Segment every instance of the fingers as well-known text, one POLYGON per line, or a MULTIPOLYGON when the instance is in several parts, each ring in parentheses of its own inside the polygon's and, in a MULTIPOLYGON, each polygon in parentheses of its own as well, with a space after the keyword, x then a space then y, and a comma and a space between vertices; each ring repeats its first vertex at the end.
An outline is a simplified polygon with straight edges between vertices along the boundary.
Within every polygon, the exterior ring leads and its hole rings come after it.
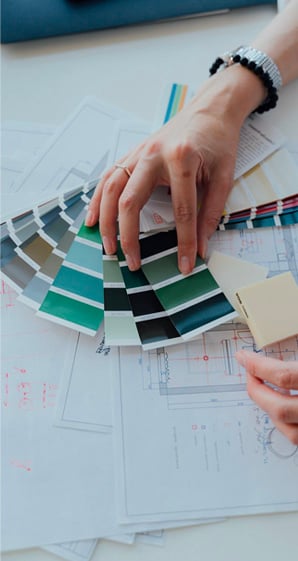
POLYGON ((94 193, 90 201, 87 213, 85 220, 85 225, 89 227, 93 226, 98 222, 99 218, 101 200, 103 187, 106 181, 107 181, 114 171, 114 168, 110 168, 104 175, 101 179, 97 185, 94 193))
MULTIPOLYGON (((115 207, 115 201, 117 201, 126 184, 128 179, 128 177, 124 170, 121 174, 121 168, 118 168, 114 165, 108 169, 98 183, 89 205, 87 214, 85 220, 85 224, 90 227, 96 224, 100 218, 101 204, 105 188, 110 193, 113 199, 111 202, 111 207, 115 207), (117 172, 119 180, 119 186, 117 180, 112 176, 117 172)), ((130 170, 132 172, 138 157, 145 143, 142 143, 117 161, 117 164, 125 164, 130 170)), ((113 233, 115 230, 115 224, 113 229, 113 233)), ((107 249, 105 248, 108 254, 107 249)))
POLYGON ((236 352, 236 357, 240 364, 245 367, 247 374, 247 388, 249 396, 256 402, 258 406, 268 414, 276 426, 293 444, 298 445, 298 395, 292 395, 289 390, 298 390, 298 363, 293 361, 288 362, 243 351, 236 352), (268 386, 265 382, 273 384, 276 389, 268 386))
POLYGON ((284 434, 284 435, 294 446, 298 446, 298 425, 296 424, 288 424, 282 423, 276 420, 273 420, 274 423, 276 427, 280 432, 284 434))
POLYGON ((276 426, 293 444, 298 445, 298 395, 285 395, 267 386, 261 380, 249 374, 247 376, 247 388, 250 398, 254 400, 261 409, 267 413, 276 426))
POLYGON ((117 244, 117 228, 118 206, 119 199, 128 182, 128 176, 124 169, 116 168, 112 174, 107 178, 102 186, 100 204, 100 230, 105 251, 109 255, 110 255, 116 252, 117 244))
POLYGON ((159 166, 158 159, 147 158, 145 153, 138 161, 130 178, 126 185, 125 189, 119 199, 119 226, 121 246, 127 262, 129 269, 133 271, 139 269, 141 264, 139 242, 139 216, 142 208, 150 197, 157 183, 159 176, 158 170, 159 166))
POLYGON ((298 396, 294 395, 286 395, 268 386, 258 379, 248 373, 247 378, 247 382, 248 392, 251 398, 258 403, 259 406, 271 416, 271 418, 281 423, 291 424, 292 423, 298 423, 298 396))
POLYGON ((189 274, 192 270, 195 263, 197 251, 197 237, 196 233, 197 217, 197 202, 196 177, 198 166, 197 162, 198 158, 193 152, 190 146, 184 144, 174 151, 169 161, 168 169, 171 188, 172 200, 177 232, 178 244, 178 266, 182 274, 189 274))
POLYGON ((236 355, 237 360, 241 363, 250 374, 264 381, 269 382, 282 389, 289 390, 298 390, 298 362, 294 361, 284 361, 261 355, 244 351, 239 351, 236 355))
POLYGON ((158 170, 160 155, 157 143, 148 142, 145 151, 143 143, 125 157, 120 159, 117 163, 122 163, 124 167, 114 166, 108 170, 98 184, 91 200, 85 221, 86 226, 93 226, 99 219, 101 233, 106 254, 114 254, 117 246, 117 216, 119 220, 119 226, 121 245, 130 269, 135 271, 140 267, 139 232, 139 217, 140 211, 149 198, 154 188, 161 179, 158 170))
POLYGON ((233 173, 236 154, 237 134, 226 134, 226 129, 220 120, 203 115, 186 111, 180 120, 173 120, 127 156, 121 160, 130 170, 132 176, 128 177, 124 169, 112 169, 107 172, 97 188, 90 204, 85 224, 92 227, 99 218, 104 247, 108 254, 116 251, 117 215, 119 219, 120 238, 123 251, 126 256, 129 268, 135 270, 140 267, 139 236, 139 212, 147 201, 157 184, 170 184, 178 241, 178 267, 183 274, 189 274, 194 267, 197 251, 204 257, 206 253, 207 241, 216 228, 223 211, 225 202, 233 183, 233 173), (202 204, 197 221, 197 186, 203 190, 202 204))

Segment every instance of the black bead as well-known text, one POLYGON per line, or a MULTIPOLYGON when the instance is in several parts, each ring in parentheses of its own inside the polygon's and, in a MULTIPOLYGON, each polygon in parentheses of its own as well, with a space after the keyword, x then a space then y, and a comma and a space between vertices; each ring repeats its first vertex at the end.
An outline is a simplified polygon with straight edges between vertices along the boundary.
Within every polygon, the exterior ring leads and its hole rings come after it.
MULTIPOLYGON (((275 107, 278 99, 277 90, 273 85, 273 82, 268 72, 264 71, 263 67, 256 64, 255 61, 250 61, 245 57, 241 58, 239 54, 232 57, 233 63, 240 63, 244 67, 251 71, 260 79, 267 91, 267 96, 263 103, 252 112, 261 114, 275 107)), ((218 57, 210 68, 209 71, 211 75, 215 74, 221 65, 224 64, 224 60, 220 57, 218 57)))
POLYGON ((210 75, 212 75, 216 73, 219 68, 223 63, 224 62, 222 58, 218 57, 212 65, 209 70, 210 75))
POLYGON ((259 76, 263 76, 264 72, 262 67, 258 66, 257 65, 254 71, 256 75, 257 74, 259 76))
POLYGON ((265 75, 263 78, 263 83, 268 90, 270 86, 270 78, 267 78, 265 75))

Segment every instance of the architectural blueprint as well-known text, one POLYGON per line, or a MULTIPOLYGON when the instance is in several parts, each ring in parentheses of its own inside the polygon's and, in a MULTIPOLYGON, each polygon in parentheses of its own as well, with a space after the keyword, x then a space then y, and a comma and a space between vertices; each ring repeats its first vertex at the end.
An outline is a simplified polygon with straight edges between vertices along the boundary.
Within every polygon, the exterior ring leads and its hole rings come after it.
MULTIPOLYGON (((297 477, 298 473, 298 447, 293 445, 277 431, 268 416, 249 400, 246 392, 244 371, 236 365, 233 355, 235 349, 254 347, 248 330, 236 326, 213 333, 205 333, 200 340, 146 353, 138 349, 118 348, 118 373, 115 365, 114 384, 115 399, 114 406, 116 418, 115 436, 118 444, 116 461, 118 482, 122 505, 121 520, 159 520, 165 518, 245 514, 291 510, 296 510, 298 505, 297 477)), ((298 337, 267 350, 269 354, 285 359, 298 359, 298 337)))
MULTIPOLYGON (((221 325, 186 345, 173 347, 170 354, 163 348, 145 353, 139 352, 139 364, 144 391, 154 390, 164 397, 168 408, 211 407, 216 403, 218 407, 232 406, 239 401, 246 404, 251 403, 246 393, 245 376, 234 357, 236 351, 242 348, 249 350, 255 349, 253 338, 247 326, 238 322, 221 325)), ((62 391, 60 393, 56 421, 58 425, 91 430, 102 430, 101 425, 112 425, 108 409, 99 411, 96 405, 96 399, 87 399, 87 393, 109 392, 102 379, 95 374, 95 366, 100 358, 104 361, 111 349, 105 345, 103 333, 99 333, 95 341, 89 341, 87 337, 79 335, 65 365, 65 372, 62 391), (88 369, 89 385, 80 374, 83 361, 85 361, 88 354, 88 369), (101 391, 98 384, 102 384, 101 391)), ((290 269, 298 281, 298 226, 291 226, 284 228, 222 232, 216 232, 209 243, 209 253, 216 249, 236 257, 261 265, 265 264, 269 271, 269 277, 290 269)), ((283 342, 265 351, 272 356, 286 360, 294 360, 297 356, 296 343, 283 342)))
POLYGON ((269 277, 290 270, 298 283, 298 226, 294 225, 281 228, 264 228, 257 230, 248 230, 217 232, 216 231, 209 242, 208 250, 210 254, 213 249, 264 266, 269 270, 269 277))
MULTIPOLYGON (((138 349, 118 348, 114 372, 114 409, 116 418, 115 437, 117 441, 116 475, 122 504, 121 520, 158 520, 165 518, 245 514, 291 510, 296 510, 298 505, 298 447, 293 445, 277 431, 267 414, 260 410, 249 398, 246 391, 245 373, 233 356, 238 349, 255 350, 254 342, 247 326, 235 322, 221 326, 186 344, 145 352, 138 349)), ((271 276, 290 269, 296 278, 298 253, 297 238, 298 226, 283 229, 275 228, 259 232, 251 231, 216 233, 211 241, 209 250, 215 249, 267 266, 271 276)), ((298 360, 298 336, 266 348, 265 354, 284 360, 298 360)))

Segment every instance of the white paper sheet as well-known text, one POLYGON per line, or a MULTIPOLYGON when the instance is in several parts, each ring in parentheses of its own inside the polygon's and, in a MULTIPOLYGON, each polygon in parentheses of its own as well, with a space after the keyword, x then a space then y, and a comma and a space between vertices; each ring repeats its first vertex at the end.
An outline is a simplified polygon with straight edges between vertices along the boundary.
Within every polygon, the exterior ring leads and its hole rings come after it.
POLYGON ((26 122, 6 121, 1 126, 1 162, 0 166, 1 172, 1 216, 5 215, 9 209, 14 212, 17 202, 14 195, 15 186, 24 171, 31 163, 54 133, 56 127, 49 125, 45 125, 26 122))
POLYGON ((114 535, 106 538, 108 541, 112 541, 129 545, 132 545, 135 541, 135 534, 124 534, 122 535, 114 535))
POLYGON ((135 148, 145 140, 150 133, 150 126, 148 123, 142 122, 137 123, 136 121, 131 119, 127 121, 123 119, 118 124, 115 132, 113 144, 109 156, 108 167, 113 165, 117 160, 125 156, 129 152, 135 148))
POLYGON ((111 389, 110 382, 112 371, 112 362, 109 358, 110 348, 105 345, 103 329, 102 327, 94 339, 82 334, 77 334, 73 347, 69 352, 64 364, 63 377, 55 420, 55 424, 60 427, 111 433, 112 427, 111 389))
MULTIPOLYGON (((248 330, 236 327, 216 333, 205 333, 202 340, 146 355, 137 350, 120 348, 119 353, 119 374, 115 371, 115 406, 120 434, 118 444, 118 489, 121 499, 121 519, 125 521, 174 519, 202 515, 236 515, 297 510, 298 504, 297 476, 298 472, 298 448, 292 445, 274 427, 268 417, 248 399, 245 388, 245 376, 233 359, 234 351, 241 348, 252 349, 253 343, 248 330), (180 366, 182 362, 187 366, 187 371, 180 366), (227 366, 222 370, 223 362, 227 366)), ((297 349, 298 339, 272 349, 272 356, 283 356, 298 359, 297 349)))
POLYGON ((90 561, 94 553, 98 540, 94 539, 92 540, 87 540, 70 542, 64 543, 45 546, 41 548, 69 561, 90 561))
POLYGON ((285 146, 293 158, 296 163, 297 167, 298 165, 298 141, 294 142, 291 142, 287 141, 285 146))
POLYGON ((246 119, 241 129, 236 162, 234 177, 236 180, 238 178, 263 160, 284 144, 285 138, 279 130, 271 126, 269 122, 264 119, 259 115, 253 114, 246 119))
MULTIPOLYGON (((1 452, 2 472, 2 547, 4 551, 104 537, 173 527, 173 521, 150 524, 119 525, 114 490, 114 462, 112 438, 110 434, 99 434, 93 431, 67 430, 53 426, 54 412, 65 359, 73 352, 75 336, 71 331, 37 318, 31 309, 25 307, 16 300, 16 293, 1 280, 2 339, 3 343, 1 360, 2 370, 1 382, 2 390, 2 448, 1 452)), ((98 395, 99 410, 106 393, 98 395)), ((184 520, 174 526, 187 525, 184 520)), ((206 522, 197 519, 196 523, 206 522)))
POLYGON ((3 485, 2 492, 2 546, 3 550, 31 547, 47 544, 94 538, 129 531, 118 527, 116 520, 116 512, 113 500, 114 492, 112 439, 109 435, 53 428, 53 417, 65 356, 73 347, 73 332, 37 318, 30 309, 17 302, 16 295, 6 284, 2 283, 1 298, 2 324, 2 452, 1 456, 3 485))
POLYGON ((37 154, 35 159, 26 171, 14 185, 14 192, 18 195, 14 199, 14 206, 9 198, 5 198, 2 214, 3 218, 15 210, 16 200, 20 210, 33 203, 41 202, 61 190, 67 190, 77 186, 82 183, 99 177, 107 165, 111 148, 114 144, 114 134, 121 119, 134 121, 133 117, 114 106, 101 102, 95 98, 89 97, 84 99, 74 112, 56 132, 51 138, 42 152, 37 154))
POLYGON ((26 166, 30 160, 41 150, 44 145, 54 133, 56 127, 48 124, 44 124, 28 122, 6 121, 1 124, 1 154, 5 156, 9 156, 23 162, 26 166))
POLYGON ((160 531, 152 532, 146 532, 137 534, 135 539, 136 543, 142 543, 150 545, 160 546, 164 546, 165 544, 165 537, 164 532, 165 531, 161 530, 160 531))
POLYGON ((2 475, 4 483, 2 497, 3 516, 2 523, 3 536, 2 545, 4 549, 19 548, 75 539, 95 537, 98 531, 98 524, 93 524, 92 519, 97 514, 97 504, 102 498, 87 481, 96 482, 101 470, 96 464, 99 459, 94 448, 97 442, 96 434, 88 434, 80 446, 80 452, 78 456, 77 441, 70 432, 51 428, 63 361, 72 336, 70 331, 50 324, 35 317, 32 311, 17 302, 15 293, 2 282, 1 306, 2 314, 2 341, 2 475), (85 503, 89 503, 90 519, 80 514, 85 503), (27 507, 30 503, 29 513, 27 507))
POLYGON ((19 176, 23 171, 24 167, 24 162, 15 158, 16 157, 6 156, 2 155, 0 167, 1 171, 1 196, 2 198, 11 196, 13 193, 14 184, 19 176))

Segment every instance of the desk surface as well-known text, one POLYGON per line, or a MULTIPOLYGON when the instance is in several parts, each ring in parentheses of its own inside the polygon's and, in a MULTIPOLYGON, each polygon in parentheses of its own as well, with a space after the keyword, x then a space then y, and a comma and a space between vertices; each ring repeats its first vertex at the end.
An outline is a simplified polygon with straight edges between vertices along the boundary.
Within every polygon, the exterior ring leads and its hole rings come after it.
MULTIPOLYGON (((86 95, 95 95, 133 113, 139 117, 152 121, 163 86, 167 82, 202 83, 208 74, 208 68, 218 54, 227 49, 250 41, 274 15, 274 7, 261 7, 234 11, 229 13, 201 18, 92 33, 11 45, 2 46, 2 119, 52 124, 60 124, 86 95)), ((189 561, 250 561, 254 559, 267 561, 279 561, 284 556, 288 561, 297 560, 297 543, 298 513, 234 518, 220 523, 177 530, 167 531, 164 548, 141 544, 126 546, 106 541, 99 542, 94 557, 94 561, 152 561, 180 561, 183 557, 189 561)), ((298 97, 298 82, 282 90, 278 107, 266 117, 282 130, 291 143, 298 144, 298 111, 294 111, 295 101, 298 97)), ((59 558, 38 549, 3 554, 2 561, 50 561, 59 558)))

